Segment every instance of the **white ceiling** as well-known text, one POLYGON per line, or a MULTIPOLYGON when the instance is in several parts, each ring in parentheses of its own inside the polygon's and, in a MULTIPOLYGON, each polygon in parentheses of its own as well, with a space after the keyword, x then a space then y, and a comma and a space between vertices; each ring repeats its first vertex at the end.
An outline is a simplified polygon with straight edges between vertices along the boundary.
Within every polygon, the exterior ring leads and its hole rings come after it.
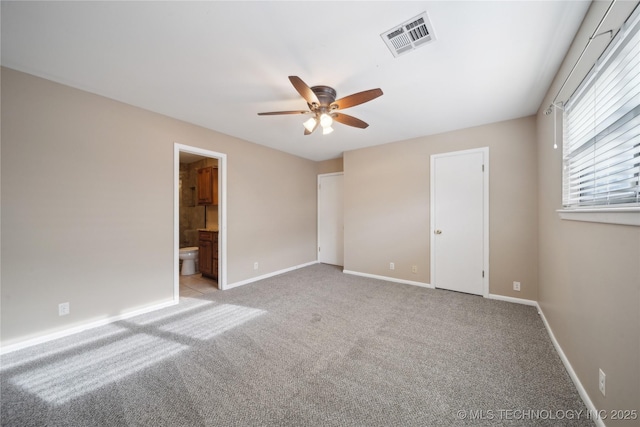
POLYGON ((316 161, 338 157, 345 151, 535 114, 589 6, 589 1, 345 1, 107 2, 1 2, 1 65, 29 73, 316 161), (335 123, 333 134, 303 136, 304 115, 258 116, 257 112, 307 109, 306 104, 286 78, 296 74, 309 85, 329 85, 337 90, 339 98, 359 91, 380 87, 384 96, 344 111, 371 124, 364 130, 335 123), (438 40, 395 59, 379 35, 426 10, 438 40))

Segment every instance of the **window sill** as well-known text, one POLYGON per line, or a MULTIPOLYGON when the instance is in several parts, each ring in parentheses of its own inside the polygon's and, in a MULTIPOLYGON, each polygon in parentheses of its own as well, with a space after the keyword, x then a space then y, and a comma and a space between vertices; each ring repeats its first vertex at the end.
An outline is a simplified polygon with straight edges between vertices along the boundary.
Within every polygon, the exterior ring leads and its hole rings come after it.
POLYGON ((628 208, 573 209, 561 209, 557 211, 561 219, 567 220, 593 222, 615 224, 623 225, 640 226, 640 207, 627 207, 628 208))

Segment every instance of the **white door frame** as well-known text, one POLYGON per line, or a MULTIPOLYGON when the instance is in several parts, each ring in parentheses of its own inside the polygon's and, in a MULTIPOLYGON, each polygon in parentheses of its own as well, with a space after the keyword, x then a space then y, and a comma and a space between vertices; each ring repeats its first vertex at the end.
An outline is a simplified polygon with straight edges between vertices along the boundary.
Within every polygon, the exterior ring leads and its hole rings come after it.
POLYGON ((484 147, 475 149, 463 150, 453 152, 434 154, 430 156, 430 273, 430 280, 432 285, 436 287, 434 274, 435 270, 435 253, 434 249, 435 245, 435 206, 434 202, 435 188, 435 169, 434 165, 435 158, 462 154, 483 153, 484 174, 483 172, 483 214, 484 218, 483 225, 483 266, 484 276, 482 280, 483 286, 483 297, 489 297, 489 147, 484 147))
POLYGON ((226 289, 227 283, 227 154, 221 153, 185 145, 175 142, 174 147, 174 254, 174 301, 179 303, 179 244, 180 240, 179 235, 179 180, 180 152, 185 152, 211 158, 216 158, 218 161, 218 202, 219 200, 218 215, 219 233, 218 246, 219 259, 218 268, 218 287, 222 290, 226 289))
MULTIPOLYGON (((332 176, 344 175, 344 172, 337 172, 333 173, 318 174, 317 179, 317 234, 316 257, 316 261, 320 262, 320 254, 319 250, 320 238, 320 185, 321 178, 325 177, 332 176)), ((343 262, 344 265, 344 259, 343 262)))

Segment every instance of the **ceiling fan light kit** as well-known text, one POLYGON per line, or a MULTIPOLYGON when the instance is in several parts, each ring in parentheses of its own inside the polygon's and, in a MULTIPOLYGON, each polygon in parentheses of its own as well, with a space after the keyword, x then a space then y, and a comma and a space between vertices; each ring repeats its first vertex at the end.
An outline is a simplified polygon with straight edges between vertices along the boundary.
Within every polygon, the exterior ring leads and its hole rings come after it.
POLYGON ((332 125, 334 120, 340 123, 350 126, 364 129, 369 126, 366 122, 351 116, 336 112, 341 109, 344 109, 370 101, 382 95, 382 90, 378 88, 356 93, 337 100, 336 101, 337 92, 331 87, 321 85, 310 87, 297 76, 289 76, 290 81, 294 87, 307 103, 309 110, 282 111, 258 113, 258 115, 308 114, 313 114, 313 117, 305 121, 303 125, 305 129, 304 134, 308 135, 314 132, 319 125, 323 128, 323 135, 330 134, 333 130, 332 125))
POLYGON ((325 126, 327 127, 323 127, 323 131, 322 134, 325 135, 329 134, 333 132, 333 128, 330 126, 325 126))
POLYGON ((313 132, 318 123, 318 122, 314 116, 303 123, 303 125, 309 132, 313 132))
POLYGON ((331 117, 331 116, 326 113, 322 113, 320 117, 320 123, 323 128, 330 127, 332 126, 333 121, 331 117))

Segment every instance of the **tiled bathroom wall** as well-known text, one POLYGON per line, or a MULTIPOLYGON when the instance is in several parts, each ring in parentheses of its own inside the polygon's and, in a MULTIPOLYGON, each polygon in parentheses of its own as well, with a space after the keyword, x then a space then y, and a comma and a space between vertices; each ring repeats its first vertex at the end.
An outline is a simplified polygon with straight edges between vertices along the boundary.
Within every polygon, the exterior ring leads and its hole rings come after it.
POLYGON ((180 248, 187 247, 198 246, 198 229, 209 228, 217 228, 218 218, 218 206, 198 206, 196 189, 197 181, 197 169, 208 166, 217 166, 217 159, 208 158, 192 163, 180 163, 179 212, 180 219, 179 224, 180 248))

